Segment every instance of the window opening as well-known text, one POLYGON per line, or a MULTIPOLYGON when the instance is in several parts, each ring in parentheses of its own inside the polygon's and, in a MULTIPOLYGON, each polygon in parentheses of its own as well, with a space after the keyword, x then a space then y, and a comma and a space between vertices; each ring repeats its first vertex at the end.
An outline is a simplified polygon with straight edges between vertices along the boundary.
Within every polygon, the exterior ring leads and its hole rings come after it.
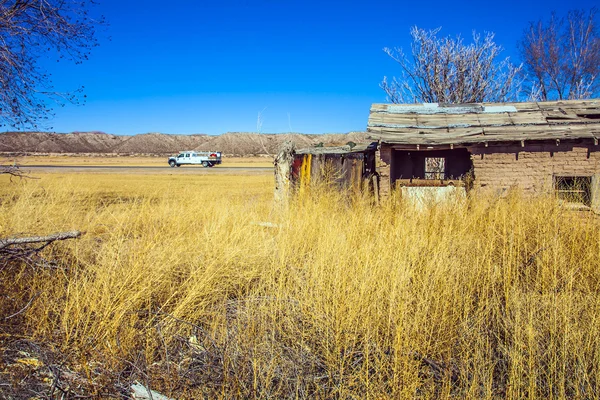
POLYGON ((558 198, 567 202, 582 204, 587 206, 591 206, 591 177, 587 177, 581 176, 577 177, 555 176, 554 179, 554 186, 555 192, 558 198))
POLYGON ((425 157, 425 179, 437 180, 441 180, 445 179, 445 158, 441 157, 425 157))
POLYGON ((600 114, 577 114, 577 116, 588 119, 596 120, 600 119, 600 114))

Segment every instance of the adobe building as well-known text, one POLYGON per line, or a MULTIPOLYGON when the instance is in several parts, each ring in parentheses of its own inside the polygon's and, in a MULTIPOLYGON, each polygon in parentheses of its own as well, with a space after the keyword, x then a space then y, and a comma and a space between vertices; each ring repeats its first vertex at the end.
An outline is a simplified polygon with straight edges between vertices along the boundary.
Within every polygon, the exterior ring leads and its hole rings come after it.
POLYGON ((465 191, 473 188, 501 193, 512 187, 518 187, 529 193, 555 192, 560 198, 600 212, 600 100, 537 102, 494 104, 488 103, 452 105, 434 104, 372 104, 368 124, 369 138, 379 141, 382 166, 380 168, 382 195, 395 187, 407 194, 417 193, 425 188, 436 191, 465 191))

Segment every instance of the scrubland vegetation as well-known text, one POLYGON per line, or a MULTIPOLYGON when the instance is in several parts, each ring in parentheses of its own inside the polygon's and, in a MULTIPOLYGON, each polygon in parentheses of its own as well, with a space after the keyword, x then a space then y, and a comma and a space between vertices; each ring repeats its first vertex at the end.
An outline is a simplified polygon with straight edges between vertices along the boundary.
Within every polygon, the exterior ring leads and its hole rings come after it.
POLYGON ((44 251, 44 259, 57 261, 55 265, 0 264, 0 342, 4 364, 0 392, 35 390, 80 393, 101 397, 118 396, 135 379, 172 398, 598 398, 600 381, 600 221, 590 214, 562 210, 552 198, 525 198, 515 191, 504 198, 476 196, 418 208, 395 197, 374 206, 369 199, 323 190, 305 191, 285 209, 273 207, 271 176, 48 175, 38 180, 0 181, 0 237, 79 229, 86 232, 81 239, 56 243, 44 251), (31 383, 36 376, 49 387, 31 383), (7 319, 31 302, 22 313, 7 319))

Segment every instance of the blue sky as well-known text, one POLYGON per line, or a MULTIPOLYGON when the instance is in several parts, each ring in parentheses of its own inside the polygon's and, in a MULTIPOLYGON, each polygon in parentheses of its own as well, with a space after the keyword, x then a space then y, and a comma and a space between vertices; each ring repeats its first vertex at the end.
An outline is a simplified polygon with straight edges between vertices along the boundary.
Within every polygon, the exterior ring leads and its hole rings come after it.
POLYGON ((56 90, 67 91, 84 85, 87 98, 85 106, 70 105, 55 109, 56 115, 49 124, 53 131, 62 132, 97 130, 115 134, 130 134, 151 132, 217 134, 229 131, 257 131, 257 114, 262 111, 262 132, 276 133, 292 131, 307 133, 343 132, 365 129, 371 102, 385 102, 385 94, 378 86, 383 76, 399 75, 395 63, 381 50, 385 47, 410 47, 409 28, 414 25, 428 29, 442 26, 442 35, 462 35, 468 38, 473 30, 496 32, 496 41, 505 48, 505 55, 518 62, 516 44, 528 22, 548 17, 553 9, 560 14, 575 8, 590 9, 596 1, 505 1, 501 2, 397 1, 302 1, 290 0, 144 1, 101 0, 94 12, 103 14, 109 23, 89 61, 79 65, 41 61, 53 75, 56 90))

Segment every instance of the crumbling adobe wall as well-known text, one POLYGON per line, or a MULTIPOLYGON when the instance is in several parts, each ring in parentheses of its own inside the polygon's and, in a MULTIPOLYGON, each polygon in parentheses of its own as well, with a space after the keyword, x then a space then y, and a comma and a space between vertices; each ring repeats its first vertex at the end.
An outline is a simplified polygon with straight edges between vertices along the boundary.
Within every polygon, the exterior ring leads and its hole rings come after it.
POLYGON ((390 145, 381 144, 380 148, 376 154, 377 171, 380 177, 380 184, 379 192, 381 197, 384 198, 388 196, 390 192, 391 188, 390 181, 390 171, 392 150, 390 145))
POLYGON ((553 176, 591 176, 600 174, 600 146, 591 143, 575 142, 568 143, 560 142, 557 146, 556 142, 526 143, 523 148, 520 143, 503 145, 475 146, 468 148, 472 155, 475 178, 475 187, 501 192, 513 187, 518 187, 526 192, 537 193, 553 191, 553 176))

